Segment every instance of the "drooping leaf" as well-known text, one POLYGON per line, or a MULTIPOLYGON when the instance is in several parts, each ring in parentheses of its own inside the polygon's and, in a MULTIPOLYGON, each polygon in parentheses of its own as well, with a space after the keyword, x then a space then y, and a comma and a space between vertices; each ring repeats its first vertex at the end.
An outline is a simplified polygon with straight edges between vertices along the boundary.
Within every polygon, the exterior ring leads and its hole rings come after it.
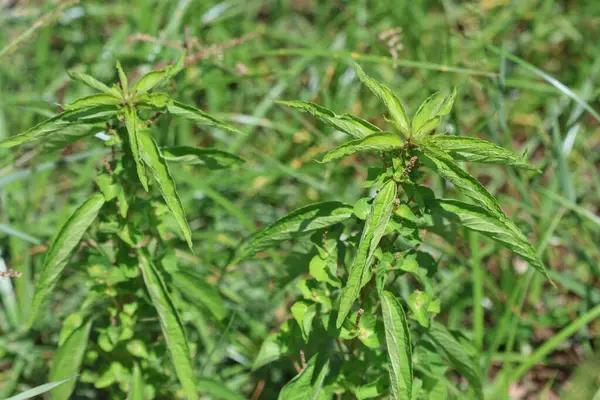
POLYGON ((262 344, 252 366, 252 370, 254 371, 290 353, 292 348, 297 348, 296 344, 304 344, 301 338, 301 333, 299 328, 296 323, 290 320, 286 320, 279 328, 278 332, 269 334, 262 344))
POLYGON ((305 368, 295 377, 284 386, 278 397, 279 400, 319 400, 324 381, 329 371, 329 359, 325 359, 316 353, 308 362, 305 368))
POLYGON ((211 396, 211 398, 223 400, 246 400, 246 398, 240 394, 230 389, 224 384, 220 382, 213 379, 205 378, 198 378, 198 386, 201 392, 207 394, 211 396))
POLYGON ((133 372, 130 381, 128 391, 127 400, 146 400, 145 391, 145 385, 142 374, 141 370, 138 363, 134 363, 133 372))
POLYGON ((270 247, 282 241, 309 233, 344 221, 352 217, 352 206, 343 203, 334 201, 328 202, 316 203, 296 210, 263 229, 247 237, 238 247, 235 255, 230 265, 235 264, 254 255, 258 252, 270 247))
POLYGON ((371 209, 364 226, 357 253, 351 266, 349 272, 349 277, 342 291, 336 326, 340 328, 354 303, 358 297, 361 289, 369 281, 371 274, 371 265, 374 259, 374 255, 380 241, 384 234, 393 210, 393 204, 397 194, 397 187, 395 182, 390 180, 384 184, 376 196, 371 206, 371 209))
POLYGON ((118 74, 119 80, 121 84, 122 90, 126 98, 128 95, 129 90, 128 87, 128 81, 127 76, 124 71, 121 65, 120 61, 116 60, 116 67, 118 74))
POLYGON ((128 134, 129 142, 129 146, 136 165, 136 169, 139 180, 145 190, 148 191, 148 178, 146 174, 145 166, 143 161, 140 146, 141 148, 140 129, 137 113, 134 107, 129 106, 125 108, 125 123, 128 134))
POLYGON ((534 248, 523 234, 517 234, 500 220, 494 216, 487 210, 479 206, 451 199, 436 199, 437 206, 433 211, 440 213, 445 217, 458 222, 463 226, 469 229, 479 232, 488 237, 504 245, 505 247, 519 255, 545 276, 549 279, 547 272, 542 262, 537 256, 534 248))
POLYGON ((385 330, 387 352, 389 362, 388 367, 392 399, 410 399, 412 391, 413 372, 412 363, 412 347, 409 329, 405 313, 401 304, 393 294, 384 290, 380 297, 385 330))
POLYGON ((480 369, 476 363, 470 358, 463 347, 449 331, 440 323, 433 321, 427 333, 442 353, 450 362, 469 382, 478 399, 483 399, 482 382, 480 374, 480 369))
POLYGON ((96 218, 105 201, 104 196, 99 193, 95 193, 88 200, 79 207, 60 229, 47 250, 44 260, 43 268, 39 279, 37 283, 29 317, 28 326, 31 327, 43 302, 46 298, 53 290, 71 256, 77 247, 82 237, 92 223, 96 218))
MULTIPOLYGON (((71 332, 55 353, 51 361, 49 377, 49 381, 58 381, 78 374, 80 369, 87 345, 93 319, 89 318, 83 324, 71 332)), ((74 389, 77 381, 73 379, 62 385, 51 390, 51 396, 53 400, 68 400, 74 389)))
POLYGON ((151 172, 154 179, 158 185, 165 202, 175 218, 189 246, 191 250, 193 247, 191 230, 187 221, 181 200, 176 189, 175 182, 171 174, 167 164, 154 139, 148 130, 140 130, 138 134, 140 141, 140 148, 143 161, 148 167, 151 172))
POLYGON ((167 104, 167 111, 172 115, 194 121, 198 124, 208 126, 213 126, 226 131, 234 133, 242 133, 232 126, 215 118, 199 109, 173 100, 172 104, 167 104))
POLYGON ((68 71, 68 74, 71 79, 81 82, 92 88, 107 94, 115 96, 120 97, 119 92, 110 88, 106 85, 95 78, 87 74, 75 71, 68 71))
POLYGON ((389 88, 383 85, 366 75, 359 65, 355 64, 355 68, 360 80, 378 97, 385 103, 393 122, 394 126, 406 137, 410 134, 410 124, 404 108, 400 101, 389 88))
POLYGON ((315 103, 300 101, 279 101, 277 103, 309 113, 328 125, 338 130, 346 133, 358 139, 381 131, 378 127, 360 118, 347 114, 341 115, 337 115, 332 111, 315 103))
POLYGON ((176 63, 165 68, 158 70, 151 71, 140 78, 133 86, 132 91, 136 96, 143 94, 162 84, 173 77, 176 74, 184 68, 184 58, 182 55, 176 62, 176 63))
POLYGON ((438 92, 435 93, 423 102, 415 114, 412 121, 412 131, 414 136, 417 137, 423 136, 435 129, 441 121, 441 117, 448 114, 452 109, 456 96, 456 89, 454 89, 450 96, 445 96, 438 92))
POLYGON ((113 94, 103 94, 96 94, 80 98, 75 101, 64 106, 64 110, 71 111, 97 106, 112 105, 118 105, 122 104, 123 100, 113 94))
POLYGON ((143 279, 159 318, 161 329, 166 341, 173 365, 186 397, 190 400, 198 398, 196 387, 196 380, 192 364, 190 352, 183 324, 175 306, 170 296, 169 292, 159 269, 152 261, 146 249, 138 252, 143 279))
POLYGON ((327 153, 323 159, 323 162, 327 162, 348 156, 358 152, 374 151, 381 152, 389 151, 402 148, 404 144, 403 140, 396 134, 388 132, 380 132, 355 140, 343 144, 327 153))
POLYGON ((216 288, 205 281, 202 277, 197 275, 195 272, 187 270, 179 270, 172 273, 173 283, 176 288, 183 293, 185 297, 193 303, 202 305, 207 310, 215 316, 219 320, 223 320, 227 315, 227 310, 221 296, 216 288))
POLYGON ((224 151, 211 148, 199 148, 184 146, 179 146, 175 147, 166 147, 161 149, 165 159, 170 163, 176 163, 190 165, 197 165, 204 166, 212 170, 234 167, 245 162, 245 160, 234 154, 224 151))
POLYGON ((46 136, 43 141, 40 141, 40 152, 45 154, 54 152, 63 149, 67 146, 94 134, 101 130, 92 124, 69 124, 57 130, 50 135, 46 136))
POLYGON ((435 135, 422 139, 426 143, 433 143, 448 152, 454 160, 484 163, 507 165, 527 169, 538 171, 538 169, 528 163, 520 156, 506 149, 484 140, 472 137, 441 135, 435 135))
POLYGON ((35 398, 35 397, 48 392, 54 388, 64 384, 67 382, 76 378, 76 376, 73 376, 66 379, 59 381, 47 383, 36 387, 4 400, 25 400, 35 398))
POLYGON ((301 330, 304 341, 308 343, 309 338, 312 327, 312 322, 316 314, 316 304, 305 301, 298 301, 291 306, 290 310, 294 318, 298 324, 301 330))

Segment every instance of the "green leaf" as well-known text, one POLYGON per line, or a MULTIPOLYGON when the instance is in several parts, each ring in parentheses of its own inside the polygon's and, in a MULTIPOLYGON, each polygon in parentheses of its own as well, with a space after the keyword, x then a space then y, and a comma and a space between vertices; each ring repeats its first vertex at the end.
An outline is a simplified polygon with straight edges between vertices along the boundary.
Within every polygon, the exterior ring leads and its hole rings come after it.
POLYGON ((97 193, 91 196, 86 202, 79 207, 60 229, 50 245, 48 250, 45 255, 44 262, 40 277, 37 283, 29 317, 28 326, 31 327, 36 317, 43 302, 52 291, 56 285, 64 269, 70 258, 76 249, 82 237, 96 217, 105 202, 103 194, 97 193))
POLYGON ((358 152, 375 151, 384 152, 402 148, 404 145, 404 141, 396 134, 388 132, 382 132, 370 135, 363 138, 344 143, 325 155, 322 162, 327 162, 348 156, 358 152))
POLYGON ((439 92, 437 92, 432 95, 423 102, 415 114, 412 121, 412 131, 414 136, 417 137, 423 136, 436 128, 441 121, 441 117, 448 114, 452 109, 456 96, 456 89, 454 89, 450 96, 446 97, 439 92))
POLYGON ((433 296, 429 293, 417 290, 409 296, 408 302, 407 302, 412 312, 414 317, 420 325, 427 328, 430 324, 429 311, 428 313, 429 307, 433 300, 433 296))
POLYGON ((352 306, 359 295, 361 288, 369 281, 371 274, 371 265, 374 259, 374 255, 380 241, 384 234, 393 210, 393 206, 397 193, 397 187, 395 182, 391 180, 383 185, 372 203, 370 211, 364 226, 356 257, 354 259, 349 271, 349 277, 342 291, 339 310, 336 324, 337 328, 341 327, 352 306))
POLYGON ((298 301, 291 306, 290 310, 294 318, 298 324, 301 330, 304 341, 308 343, 309 338, 312 327, 312 322, 316 314, 316 304, 305 301, 298 301))
POLYGON ((172 99, 168 94, 164 93, 146 93, 136 97, 135 102, 136 106, 141 107, 149 108, 153 110, 162 110, 168 105, 172 103, 172 99))
MULTIPOLYGON (((59 346, 52 359, 50 367, 49 381, 58 381, 78 374, 80 369, 87 345, 93 319, 89 318, 83 324, 71 332, 63 343, 59 346)), ((70 398, 76 385, 76 380, 70 380, 69 382, 56 388, 51 391, 51 396, 53 400, 66 400, 70 398)))
POLYGON ((128 134, 129 142, 129 146, 136 165, 136 169, 139 180, 145 190, 148 191, 148 179, 142 157, 141 150, 140 127, 138 122, 138 118, 136 110, 133 107, 129 106, 125 108, 125 123, 128 134))
POLYGON ((441 351, 442 353, 459 372, 468 380, 478 399, 483 399, 482 384, 479 367, 467 354, 464 348, 444 326, 438 323, 433 320, 427 334, 441 351))
POLYGON ((134 363, 133 371, 129 385, 128 391, 127 400, 146 400, 145 391, 145 386, 141 370, 138 364, 134 363))
POLYGON ((176 163, 188 165, 197 165, 204 166, 212 170, 228 168, 240 165, 246 161, 235 154, 211 148, 199 148, 184 146, 178 146, 176 147, 165 147, 161 149, 165 159, 170 163, 176 163))
POLYGON ((449 219, 460 223, 460 225, 472 230, 479 232, 488 237, 504 245, 505 247, 519 255, 550 280, 550 279, 542 261, 537 256, 535 250, 529 242, 524 234, 520 232, 516 233, 501 220, 496 217, 484 208, 478 206, 452 199, 436 199, 437 206, 432 210, 449 219))
POLYGON ((409 329, 405 313, 401 304, 393 294, 384 290, 380 298, 385 329, 386 343, 389 363, 388 367, 392 399, 410 399, 412 391, 413 372, 412 363, 412 347, 409 329))
POLYGON ((323 387, 323 383, 329 371, 329 359, 325 360, 319 354, 315 354, 309 361, 304 369, 295 377, 283 387, 278 397, 279 400, 318 400, 323 387))
POLYGON ((70 111, 97 106, 110 105, 118 105, 122 104, 123 100, 113 94, 96 94, 80 98, 73 102, 64 106, 64 110, 70 111))
POLYGON ((71 79, 81 82, 92 88, 107 94, 119 97, 121 97, 119 92, 110 88, 106 85, 93 77, 84 73, 73 71, 68 71, 68 74, 71 79))
POLYGON ((21 393, 16 395, 4 400, 25 400, 34 398, 39 395, 43 394, 71 380, 76 378, 76 376, 73 376, 66 379, 60 381, 47 383, 21 393))
POLYGON ((327 241, 325 248, 319 250, 319 254, 315 255, 311 260, 309 264, 309 272, 317 281, 327 283, 335 287, 340 288, 342 284, 336 274, 337 270, 338 255, 337 240, 332 239, 327 241))
POLYGON ((158 268, 151 260, 147 250, 140 250, 138 253, 144 282, 154 306, 157 312, 162 332, 165 338, 170 355, 178 378, 183 388, 185 395, 188 399, 197 399, 196 380, 192 364, 190 352, 183 324, 179 316, 176 308, 170 297, 167 287, 158 268))
POLYGON ((172 104, 167 104, 167 111, 174 116, 191 120, 201 125, 212 126, 233 133, 242 133, 227 123, 222 122, 199 109, 173 100, 172 104))
POLYGON ((93 135, 100 130, 91 124, 70 124, 58 130, 51 135, 48 135, 40 144, 40 153, 47 154, 63 149, 69 145, 93 135))
POLYGON ((193 249, 192 234, 187 221, 181 200, 176 189, 175 182, 171 174, 165 159, 149 131, 149 130, 139 130, 140 148, 143 160, 148 167, 158 185, 167 206, 175 218, 185 238, 190 249, 193 249))
POLYGON ((378 97, 384 102, 392 118, 392 121, 395 127, 406 137, 410 134, 410 124, 404 108, 400 101, 389 88, 383 85, 366 75, 362 69, 358 64, 354 64, 356 70, 360 80, 378 97))
POLYGON ((205 281, 202 277, 198 276, 195 272, 187 270, 180 270, 171 274, 174 286, 180 291, 193 303, 198 304, 203 306, 219 320, 223 320, 227 315, 227 310, 221 296, 216 288, 205 281))
POLYGON ((451 157, 456 160, 474 162, 507 165, 536 171, 540 171, 537 168, 529 164, 521 157, 512 152, 487 141, 472 137, 441 135, 434 135, 423 139, 423 143, 432 143, 448 152, 451 157))
POLYGON ((315 103, 300 101, 278 101, 277 103, 309 113, 328 125, 338 130, 346 133, 358 139, 381 131, 378 127, 360 118, 347 114, 341 115, 337 115, 332 111, 315 103))
POLYGON ((126 74, 125 74, 121 65, 120 61, 116 60, 116 67, 121 85, 123 93, 124 93, 127 99, 129 91, 128 86, 128 80, 126 74))
POLYGON ((184 66, 184 58, 182 55, 176 62, 176 63, 160 70, 151 71, 140 78, 134 85, 132 91, 137 96, 143 94, 162 84, 173 77, 176 74, 182 70, 184 66))
POLYGON ((233 260, 228 264, 233 265, 252 256, 258 252, 268 248, 282 241, 303 235, 344 221, 352 217, 352 207, 344 203, 332 201, 328 202, 316 203, 296 210, 263 229, 247 237, 238 247, 233 260))
POLYGON ((240 394, 229 389, 226 385, 213 379, 205 378, 199 378, 198 381, 198 387, 200 387, 202 393, 210 395, 213 399, 232 400, 246 400, 246 398, 240 394))

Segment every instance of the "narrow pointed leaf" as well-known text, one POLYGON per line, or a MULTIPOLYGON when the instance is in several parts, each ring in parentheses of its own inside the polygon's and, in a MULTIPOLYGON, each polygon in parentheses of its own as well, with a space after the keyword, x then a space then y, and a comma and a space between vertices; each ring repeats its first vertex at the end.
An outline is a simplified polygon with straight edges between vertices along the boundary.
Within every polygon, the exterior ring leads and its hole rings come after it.
POLYGON ((480 368, 468 355, 463 347, 445 327, 439 323, 433 321, 427 333, 427 334, 450 362, 468 381, 475 393, 477 399, 483 399, 482 380, 479 372, 480 368))
POLYGON ((73 71, 69 71, 68 74, 71 79, 81 82, 92 88, 102 92, 106 94, 114 95, 115 96, 119 96, 119 93, 114 90, 110 88, 105 84, 93 77, 84 73, 73 71))
POLYGON ((140 130, 139 135, 143 160, 151 172, 154 179, 158 185, 165 202, 175 218, 191 250, 193 246, 191 229, 188 224, 180 197, 176 189, 175 182, 166 162, 149 130, 140 130))
POLYGON ((91 196, 86 202, 81 205, 59 230, 46 253, 44 260, 44 265, 39 279, 37 283, 29 318, 28 325, 32 325, 43 302, 52 291, 56 285, 65 267, 73 253, 76 249, 82 237, 92 223, 96 218, 105 201, 103 194, 97 193, 91 196))
POLYGON ((433 210, 438 212, 443 209, 442 215, 450 219, 458 222, 463 226, 469 229, 479 232, 500 243, 510 250, 519 255, 545 276, 550 279, 542 262, 537 256, 535 250, 523 234, 517 234, 504 223, 489 212, 485 208, 456 200, 448 199, 436 199, 437 208, 433 210))
POLYGON ((191 120, 200 125, 211 126, 233 133, 242 133, 232 126, 213 117, 207 113, 197 108, 173 100, 172 104, 167 104, 167 111, 174 116, 191 120))
POLYGON ((295 377, 283 387, 278 397, 279 400, 319 400, 324 381, 329 371, 329 359, 325 360, 316 353, 309 361, 304 369, 295 377))
POLYGON ((266 249, 282 241, 303 235, 344 221, 352 217, 352 206, 343 203, 334 201, 328 202, 316 203, 296 210, 263 229, 251 235, 244 240, 237 249, 234 257, 230 264, 235 264, 254 255, 258 252, 266 249))
POLYGON ((142 374, 141 370, 137 362, 134 366, 133 371, 129 385, 128 392, 127 400, 146 400, 145 391, 145 385, 142 374))
POLYGON ((96 128, 91 124, 70 124, 56 131, 49 135, 42 141, 40 141, 40 153, 49 153, 63 149, 69 145, 92 135, 101 129, 96 128))
POLYGON ((32 399, 40 395, 48 392, 54 388, 58 387, 62 385, 71 380, 76 378, 76 376, 73 376, 66 379, 60 381, 47 383, 36 387, 4 400, 23 400, 32 399))
POLYGON ((456 89, 454 89, 452 93, 447 97, 438 92, 435 93, 423 102, 417 111, 412 122, 412 131, 415 137, 423 136, 432 131, 438 126, 441 121, 441 117, 448 114, 452 109, 456 96, 456 89))
POLYGON ((443 149, 451 155, 454 160, 507 165, 527 169, 538 171, 538 169, 529 164, 520 156, 506 149, 484 140, 472 137, 441 135, 434 135, 424 139, 424 143, 432 143, 443 149))
POLYGON ((157 312, 162 332, 165 338, 166 342, 176 374, 182 386, 186 398, 190 400, 198 398, 196 386, 196 380, 192 364, 190 351, 183 324, 175 306, 170 296, 166 285, 157 266, 155 266, 146 250, 142 250, 138 252, 143 279, 153 304, 157 312))
POLYGON ((184 146, 178 146, 176 147, 166 147, 161 149, 165 159, 170 163, 174 163, 190 165, 198 165, 206 167, 212 170, 234 167, 245 162, 245 160, 235 154, 211 148, 199 148, 184 146))
POLYGON ((361 288, 369 281, 371 274, 371 265, 374 259, 374 255, 380 241, 383 236, 392 213, 394 201, 397 194, 397 187, 395 181, 387 181, 382 187, 372 203, 370 212, 365 223, 356 256, 350 268, 348 279, 342 291, 336 326, 340 328, 359 295, 361 288))
POLYGON ((389 363, 388 366, 392 399, 410 399, 412 391, 413 372, 412 363, 412 353, 410 333, 405 313, 402 306, 396 297, 388 291, 384 291, 380 297, 385 330, 386 342, 389 363))
POLYGON ((332 111, 315 103, 300 101, 280 101, 277 103, 309 113, 328 125, 338 130, 346 133, 358 139, 381 131, 379 128, 367 121, 351 115, 337 115, 332 111))
MULTIPOLYGON (((60 346, 53 356, 50 367, 49 381, 58 381, 79 374, 82 362, 87 346, 92 323, 92 319, 88 318, 81 326, 71 332, 64 342, 60 346)), ((74 379, 54 389, 50 392, 53 400, 68 400, 73 392, 77 381, 74 379)))
POLYGON ((136 169, 139 180, 145 190, 148 191, 148 179, 146 173, 145 166, 141 155, 140 130, 137 113, 133 107, 129 106, 125 110, 125 123, 128 134, 129 142, 129 146, 136 165, 136 169))
POLYGON ((64 106, 64 109, 68 111, 77 110, 91 107, 95 106, 112 105, 118 105, 122 104, 123 100, 119 98, 112 94, 106 94, 96 94, 80 98, 73 102, 64 106))
POLYGON ((247 400, 246 397, 228 388, 225 384, 218 381, 214 379, 204 378, 200 378, 198 381, 198 386, 203 394, 207 394, 211 396, 211 398, 222 400, 247 400))
POLYGON ((132 91, 136 96, 143 94, 162 84, 173 77, 176 74, 183 69, 183 65, 184 57, 180 57, 176 63, 160 70, 151 71, 140 78, 134 85, 132 91))
POLYGON ((128 81, 127 76, 124 71, 119 60, 116 63, 116 67, 121 85, 123 93, 125 94, 125 97, 127 97, 129 91, 128 86, 128 81))
POLYGON ((227 310, 221 296, 215 286, 208 284, 203 278, 192 271, 186 270, 180 270, 171 274, 173 279, 174 286, 193 304, 202 305, 219 320, 223 320, 227 315, 227 310))
POLYGON ((343 144, 339 146, 325 155, 322 162, 327 162, 348 156, 360 152, 372 151, 383 152, 402 148, 404 145, 404 141, 396 134, 388 132, 382 132, 370 135, 363 138, 351 141, 343 144))
POLYGON ((410 133, 410 124, 404 108, 400 101, 389 88, 383 85, 366 75, 359 65, 355 64, 355 68, 360 80, 378 97, 385 103, 393 122, 394 126, 407 137, 410 133))

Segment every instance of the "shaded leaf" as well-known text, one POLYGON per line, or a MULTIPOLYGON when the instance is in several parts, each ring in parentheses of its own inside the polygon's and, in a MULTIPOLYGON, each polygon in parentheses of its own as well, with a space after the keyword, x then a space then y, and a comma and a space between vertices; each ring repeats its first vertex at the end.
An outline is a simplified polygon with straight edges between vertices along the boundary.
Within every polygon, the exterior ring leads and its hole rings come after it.
POLYGON ((129 146, 136 165, 136 169, 139 180, 145 190, 148 191, 148 180, 140 149, 141 145, 140 134, 140 129, 136 110, 133 107, 129 106, 125 108, 125 123, 128 134, 129 142, 129 146))
POLYGON ((200 148, 184 146, 179 146, 175 147, 166 147, 161 149, 165 159, 170 163, 177 163, 189 165, 199 165, 204 166, 212 170, 234 167, 245 162, 245 160, 234 154, 224 151, 211 148, 200 148))
POLYGON ((37 283, 29 317, 28 326, 32 325, 43 302, 48 295, 52 292, 58 281, 66 265, 73 253, 76 249, 82 237, 92 223, 96 218, 105 201, 104 196, 99 193, 95 193, 88 200, 79 207, 60 229, 52 241, 45 255, 44 264, 39 279, 37 283))
POLYGON ((278 397, 279 400, 319 400, 323 384, 329 370, 329 359, 326 360, 318 354, 315 354, 309 361, 304 369, 295 377, 283 387, 278 397))
POLYGON ((139 133, 140 144, 143 161, 147 165, 159 187, 161 193, 168 207, 177 221, 178 225, 184 236, 190 249, 193 247, 192 238, 192 234, 187 221, 181 200, 176 189, 175 182, 171 174, 167 164, 154 139, 148 130, 140 130, 139 133))
POLYGON ((358 64, 354 64, 356 70, 360 80, 378 97, 385 103, 393 122, 394 126, 407 137, 410 133, 410 124, 404 108, 400 101, 389 88, 383 85, 366 75, 362 69, 358 64))
POLYGON ((370 280, 371 272, 370 268, 374 258, 374 254, 385 231, 393 210, 393 205, 397 192, 397 187, 395 182, 390 180, 383 185, 372 203, 370 211, 364 226, 361 238, 356 256, 350 268, 348 280, 342 291, 336 326, 340 328, 354 303, 358 297, 361 289, 370 280))
POLYGON ((312 322, 316 314, 316 304, 305 301, 298 301, 291 306, 290 310, 294 318, 298 324, 301 330, 304 341, 307 343, 312 329, 312 322))
POLYGON ((344 221, 352 217, 352 207, 342 202, 328 202, 316 203, 296 210, 263 229, 247 237, 238 247, 235 255, 230 265, 235 264, 254 255, 258 252, 270 247, 282 241, 306 234, 344 221))
POLYGON ((201 388, 201 392, 210 395, 212 398, 226 400, 246 400, 246 397, 230 389, 224 384, 213 379, 205 378, 199 378, 198 381, 198 387, 201 388))
POLYGON ((429 311, 428 313, 429 307, 433 300, 433 296, 429 293, 417 290, 409 296, 409 298, 407 302, 412 312, 414 317, 420 325, 427 328, 430 324, 429 311))
POLYGON ((49 153, 63 149, 67 146, 94 134, 100 130, 91 124, 70 124, 59 129, 52 134, 45 137, 43 141, 41 141, 40 152, 45 153, 49 153))
POLYGON ((146 249, 138 252, 144 282, 154 306, 157 312, 162 332, 165 338, 170 355, 178 378, 183 388, 185 395, 188 399, 197 399, 198 395, 196 389, 196 380, 192 364, 190 352, 183 324, 180 318, 176 308, 172 301, 165 283, 158 268, 152 261, 146 249))
POLYGON ((144 385, 145 386, 141 370, 140 369, 139 364, 135 363, 133 368, 133 372, 130 381, 128 391, 127 400, 146 400, 144 385))
POLYGON ((176 62, 176 63, 160 70, 151 71, 140 78, 133 86, 132 91, 136 96, 143 94, 162 84, 171 78, 183 69, 184 65, 184 58, 182 55, 176 62))
POLYGON ((358 152, 375 151, 384 152, 402 148, 404 145, 404 141, 396 134, 388 132, 382 132, 367 136, 363 138, 347 142, 328 152, 323 159, 323 162, 327 162, 348 156, 358 152))
MULTIPOLYGON (((71 332, 55 353, 51 361, 49 377, 49 381, 58 381, 78 374, 80 369, 87 345, 93 319, 89 318, 82 325, 72 331, 70 327, 67 327, 71 332)), ((75 387, 77 380, 73 379, 64 384, 51 390, 51 396, 53 400, 69 399, 75 387)))
POLYGON ((279 101, 277 103, 309 113, 328 125, 338 130, 346 133, 356 138, 362 138, 371 134, 381 131, 378 127, 360 118, 347 114, 341 115, 337 115, 332 111, 315 103, 300 101, 279 101))
POLYGON ((176 101, 172 101, 174 102, 167 104, 167 111, 172 115, 194 121, 198 124, 208 126, 213 126, 226 131, 234 133, 242 133, 232 126, 213 117, 199 109, 176 101))
POLYGON ((388 366, 390 383, 392 398, 397 399, 410 399, 412 391, 413 372, 412 363, 412 347, 409 329, 405 313, 401 304, 393 294, 384 290, 380 297, 385 330, 387 352, 389 362, 388 366))
POLYGON ((219 320, 223 320, 227 315, 227 310, 221 296, 216 288, 205 281, 202 277, 197 275, 195 272, 187 270, 179 270, 171 274, 174 286, 183 293, 185 297, 192 302, 203 306, 219 320))

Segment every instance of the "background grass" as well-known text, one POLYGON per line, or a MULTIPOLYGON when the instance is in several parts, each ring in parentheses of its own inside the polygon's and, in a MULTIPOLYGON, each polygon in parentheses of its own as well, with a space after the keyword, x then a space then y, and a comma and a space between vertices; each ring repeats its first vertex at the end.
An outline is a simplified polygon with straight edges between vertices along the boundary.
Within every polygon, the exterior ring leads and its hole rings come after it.
MULTIPOLYGON (((600 118, 597 114, 600 77, 600 2, 582 0, 380 1, 257 0, 97 1, 68 2, 4 0, 0 12, 0 139, 21 132, 58 111, 58 106, 88 92, 85 86, 68 82, 67 69, 79 69, 110 83, 116 79, 113 65, 118 58, 133 76, 174 58, 187 47, 190 65, 170 89, 174 98, 197 105, 242 129, 246 137, 199 129, 187 122, 160 121, 161 144, 214 146, 241 154, 248 162, 240 170, 208 173, 186 168, 174 172, 194 234, 196 256, 181 249, 179 261, 198 267, 210 281, 218 284, 233 314, 224 326, 214 323, 197 311, 185 317, 203 376, 216 378, 249 397, 261 386, 263 400, 275 398, 282 385, 296 373, 289 358, 252 373, 251 364, 266 334, 290 316, 288 307, 297 295, 292 280, 307 271, 301 243, 288 244, 228 271, 220 270, 229 253, 244 236, 296 208, 320 200, 354 201, 366 194, 361 185, 374 158, 359 155, 336 165, 315 163, 324 152, 346 138, 312 119, 277 105, 275 100, 311 100, 339 112, 352 112, 382 127, 383 106, 361 86, 349 62, 358 61, 370 75, 390 86, 413 112, 421 101, 435 90, 449 91, 456 85, 460 95, 444 129, 489 140, 519 152, 528 151, 530 160, 544 171, 541 175, 490 166, 469 166, 532 240, 557 285, 555 289, 513 255, 480 236, 463 232, 453 244, 432 235, 426 239, 442 264, 437 289, 442 298, 441 320, 464 333, 473 347, 481 350, 487 396, 501 398, 592 398, 598 387, 598 351, 600 288, 600 118), (390 37, 380 38, 389 29, 399 29, 391 52, 390 37)), ((38 331, 24 332, 23 327, 45 244, 60 223, 95 189, 92 181, 104 151, 100 140, 76 144, 61 154, 41 157, 30 150, 0 151, 0 266, 20 271, 21 278, 0 279, 0 398, 46 382, 47 366, 56 344, 62 318, 77 307, 84 294, 80 273, 67 272, 38 331)), ((106 398, 91 385, 78 398, 106 398)), ((436 181, 431 183, 439 193, 453 190, 436 181)))

